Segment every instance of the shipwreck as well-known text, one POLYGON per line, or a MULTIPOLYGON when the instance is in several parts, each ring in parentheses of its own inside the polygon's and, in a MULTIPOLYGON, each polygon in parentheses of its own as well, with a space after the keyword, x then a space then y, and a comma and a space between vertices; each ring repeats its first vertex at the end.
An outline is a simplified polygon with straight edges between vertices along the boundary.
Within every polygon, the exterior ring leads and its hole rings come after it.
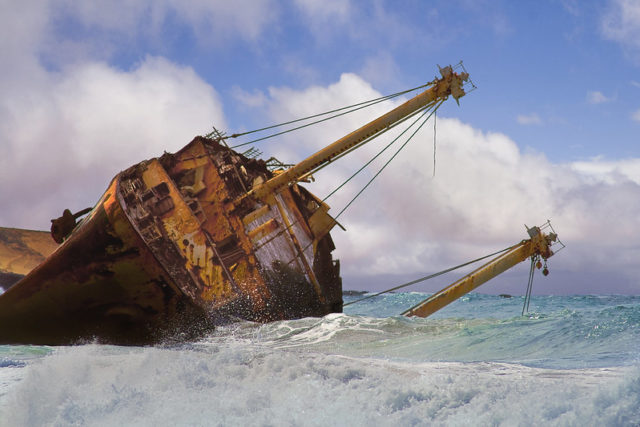
MULTIPOLYGON (((65 344, 88 341, 122 344, 151 344, 178 334, 189 336, 217 321, 240 318, 260 322, 322 315, 343 311, 342 286, 339 261, 332 258, 334 247, 330 232, 338 223, 329 213, 329 206, 298 183, 319 169, 359 147, 409 117, 438 106, 451 96, 457 102, 464 94, 468 73, 448 67, 416 96, 291 167, 273 170, 266 162, 230 149, 224 136, 218 133, 206 137, 198 136, 178 152, 139 162, 115 176, 94 208, 74 214, 67 210, 52 222, 51 234, 57 245, 42 244, 43 235, 31 232, 31 239, 48 248, 39 252, 42 259, 33 258, 30 265, 21 265, 23 277, 0 296, 0 343, 65 344)), ((536 230, 530 236, 538 240, 516 254, 518 262, 537 253, 549 257, 552 238, 536 230)), ((434 303, 440 307, 480 284, 478 279, 449 290, 434 303)), ((424 308, 409 309, 408 316, 425 314, 424 308)))

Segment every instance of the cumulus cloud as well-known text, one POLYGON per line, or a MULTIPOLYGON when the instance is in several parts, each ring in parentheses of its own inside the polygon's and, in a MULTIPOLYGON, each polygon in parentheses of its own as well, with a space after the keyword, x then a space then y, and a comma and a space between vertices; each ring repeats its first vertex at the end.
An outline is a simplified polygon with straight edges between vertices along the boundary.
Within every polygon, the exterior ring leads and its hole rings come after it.
POLYGON ((87 63, 69 70, 63 77, 50 78, 39 91, 3 98, 0 102, 4 114, 0 114, 0 126, 3 130, 3 150, 7 154, 0 159, 3 187, 3 208, 0 214, 0 224, 45 229, 49 218, 57 216, 66 207, 76 210, 93 205, 113 175, 136 161, 160 155, 164 150, 175 151, 191 139, 196 131, 205 132, 212 123, 224 124, 223 113, 215 91, 189 68, 179 67, 163 59, 149 57, 129 72, 117 71, 102 63, 87 63))
POLYGON ((96 34, 103 38, 106 34, 98 31, 105 31, 127 36, 132 36, 146 33, 157 35, 167 21, 172 20, 185 24, 201 42, 226 42, 233 38, 239 38, 251 41, 256 40, 268 25, 276 19, 278 8, 274 0, 239 0, 232 2, 221 0, 206 1, 150 0, 131 1, 127 0, 116 0, 105 3, 101 2, 88 2, 80 0, 65 0, 58 5, 59 11, 54 17, 62 15, 66 19, 73 18, 84 27, 92 29, 88 35, 96 34))
POLYGON ((293 4, 297 7, 304 24, 313 35, 315 40, 321 43, 327 43, 331 38, 335 36, 336 30, 348 29, 347 33, 350 37, 353 33, 350 29, 353 23, 350 20, 352 12, 352 5, 351 1, 345 0, 294 0, 293 4))
POLYGON ((279 15, 279 4, 273 0, 241 0, 230 2, 222 0, 181 2, 176 0, 116 0, 108 2, 88 2, 80 0, 42 0, 21 2, 0 2, 0 34, 1 38, 0 49, 4 63, 22 54, 29 56, 33 54, 49 68, 63 68, 73 63, 89 60, 108 61, 119 55, 137 55, 141 48, 156 55, 163 55, 172 50, 179 41, 218 47, 244 42, 255 46, 266 30, 272 28, 279 15))
POLYGON ((615 41, 636 54, 640 53, 640 3, 635 0, 611 0, 608 7, 608 11, 603 15, 601 23, 601 29, 605 38, 615 41))
POLYGON ((264 105, 266 101, 265 95, 261 90, 256 90, 249 92, 235 85, 232 89, 232 96, 242 105, 248 107, 259 107, 264 105))
POLYGON ((628 180, 640 185, 640 159, 606 160, 598 157, 587 161, 579 161, 571 163, 571 168, 575 171, 581 174, 584 179, 591 183, 603 183, 611 185, 628 180))
POLYGON ((366 59, 359 75, 376 87, 402 87, 399 81, 400 69, 393 57, 389 52, 378 52, 377 54, 366 59))
MULTIPOLYGON (((443 24, 436 5, 430 5, 425 8, 422 21, 424 25, 414 25, 405 15, 407 11, 396 7, 394 3, 380 1, 376 2, 364 2, 348 0, 294 0, 293 4, 297 7, 304 26, 313 36, 315 41, 321 44, 338 40, 341 44, 349 43, 350 51, 364 50, 369 51, 371 46, 387 47, 402 49, 406 47, 407 40, 411 40, 414 47, 429 46, 437 41, 441 43, 454 37, 457 31, 447 27, 443 24), (381 31, 381 29, 392 29, 392 31, 381 31)), ((487 21, 491 21, 492 17, 484 15, 487 21)))
POLYGON ((604 95, 602 92, 598 91, 589 91, 587 94, 586 98, 588 103, 594 105, 609 102, 613 99, 604 95))
POLYGON ((538 125, 542 124, 542 120, 541 119, 538 115, 537 113, 530 113, 532 114, 524 115, 518 115, 516 119, 519 124, 524 125, 538 125))
POLYGON ((640 109, 632 113, 631 118, 635 121, 640 122, 640 109))
POLYGON ((351 2, 342 0, 295 0, 294 2, 302 12, 315 20, 324 21, 324 22, 337 20, 344 23, 348 20, 351 12, 351 2))
MULTIPOLYGON (((635 272, 638 268, 634 257, 639 255, 640 225, 640 201, 637 197, 640 187, 640 159, 609 161, 597 159, 569 164, 555 164, 540 153, 522 151, 508 135, 480 131, 456 119, 439 117, 437 132, 437 174, 432 178, 433 141, 432 126, 425 127, 389 167, 339 219, 347 228, 347 233, 336 230, 333 234, 345 275, 373 275, 392 272, 411 273, 438 270, 485 254, 517 242, 526 236, 523 225, 538 225, 550 218, 569 248, 554 262, 573 272, 605 270, 635 272)), ((276 122, 379 96, 368 83, 355 74, 344 74, 339 81, 327 87, 313 87, 303 90, 272 88, 267 99, 268 109, 276 122)), ((396 104, 388 103, 358 117, 343 117, 326 127, 301 132, 291 139, 283 138, 273 150, 289 156, 285 161, 296 161, 343 135, 396 104)), ((383 142, 376 142, 323 169, 309 189, 322 197, 340 183, 389 141, 390 137, 382 137, 383 142)), ((334 216, 382 165, 378 162, 362 177, 328 200, 334 216)))
POLYGON ((78 210, 94 204, 117 172, 142 159, 160 155, 165 150, 177 150, 199 132, 206 132, 212 123, 224 125, 225 119, 216 91, 188 67, 180 66, 160 57, 147 56, 130 69, 123 70, 92 58, 80 58, 58 70, 49 69, 41 63, 41 54, 48 38, 53 37, 50 29, 52 16, 45 1, 41 7, 29 7, 19 4, 0 13, 0 33, 8 38, 0 44, 3 55, 0 83, 0 145, 3 154, 0 158, 1 202, 0 225, 40 229, 47 229, 50 218, 58 216, 66 208, 78 210))
MULTIPOLYGON (((343 73, 339 81, 328 86, 312 86, 301 91, 286 87, 273 87, 269 88, 266 106, 268 116, 275 122, 281 122, 296 118, 310 116, 322 112, 378 97, 380 96, 379 92, 375 91, 369 83, 353 73, 343 73)), ((290 147, 275 148, 276 153, 282 156, 301 155, 307 155, 344 135, 342 130, 352 127, 356 127, 365 123, 369 115, 362 111, 351 115, 340 117, 322 125, 323 133, 316 136, 316 129, 309 129, 289 138, 293 141, 300 141, 302 135, 304 143, 292 143, 290 147)), ((384 111, 385 106, 379 103, 372 111, 377 112, 384 111)))

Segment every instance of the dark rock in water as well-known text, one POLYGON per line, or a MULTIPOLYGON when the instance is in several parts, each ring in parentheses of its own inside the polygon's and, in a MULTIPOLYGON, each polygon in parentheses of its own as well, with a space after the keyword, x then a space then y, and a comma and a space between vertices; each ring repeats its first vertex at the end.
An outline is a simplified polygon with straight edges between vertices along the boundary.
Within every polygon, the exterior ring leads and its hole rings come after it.
POLYGON ((504 298, 512 298, 512 295, 508 294, 499 294, 499 297, 504 298))
POLYGON ((346 290, 344 291, 343 292, 343 296, 358 296, 367 294, 369 291, 348 290, 346 290))
POLYGON ((14 284, 24 277, 24 275, 16 274, 14 273, 0 272, 0 287, 4 289, 5 291, 7 290, 14 284))

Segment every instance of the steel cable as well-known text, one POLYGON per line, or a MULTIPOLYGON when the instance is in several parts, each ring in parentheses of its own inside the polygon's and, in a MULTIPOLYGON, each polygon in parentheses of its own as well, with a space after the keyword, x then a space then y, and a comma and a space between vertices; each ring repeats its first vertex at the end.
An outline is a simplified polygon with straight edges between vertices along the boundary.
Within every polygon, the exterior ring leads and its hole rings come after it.
POLYGON ((403 91, 370 100, 340 108, 298 119, 293 120, 238 134, 234 134, 230 136, 234 138, 240 136, 267 130, 319 117, 336 112, 343 111, 343 112, 318 120, 299 126, 259 138, 232 146, 230 147, 233 149, 271 138, 291 132, 333 119, 371 106, 397 97, 410 92, 429 86, 431 83, 403 91))
POLYGON ((400 285, 388 289, 345 304, 342 306, 347 306, 353 304, 387 293, 392 292, 399 289, 404 288, 417 283, 431 279, 466 266, 483 260, 500 254, 508 251, 514 248, 519 245, 514 245, 493 253, 458 265, 424 277, 410 281, 400 285))

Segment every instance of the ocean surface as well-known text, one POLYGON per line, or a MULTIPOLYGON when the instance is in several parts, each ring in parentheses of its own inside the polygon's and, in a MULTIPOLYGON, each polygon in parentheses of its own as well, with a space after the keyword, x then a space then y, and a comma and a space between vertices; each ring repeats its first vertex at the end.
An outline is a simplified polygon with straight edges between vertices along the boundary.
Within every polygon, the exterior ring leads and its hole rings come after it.
MULTIPOLYGON (((28 346, 0 346, 0 426, 83 425, 126 426, 410 426, 414 425, 477 426, 640 426, 640 296, 533 296, 528 315, 521 316, 523 297, 506 298, 471 293, 427 319, 405 318, 397 315, 429 295, 418 293, 398 293, 378 297, 345 307, 345 313, 269 324, 239 323, 220 328, 200 341, 151 347, 123 347, 92 344, 66 347, 28 346)), ((345 295, 345 303, 357 299, 362 295, 345 295)))

